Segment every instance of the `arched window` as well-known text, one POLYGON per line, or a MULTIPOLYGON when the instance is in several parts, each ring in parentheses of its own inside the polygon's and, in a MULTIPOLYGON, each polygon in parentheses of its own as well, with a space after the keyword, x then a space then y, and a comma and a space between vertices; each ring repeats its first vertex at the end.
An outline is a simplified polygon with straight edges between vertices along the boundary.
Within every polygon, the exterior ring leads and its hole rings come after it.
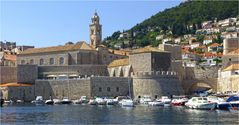
POLYGON ((34 60, 32 58, 30 61, 30 64, 34 64, 34 60))
POLYGON ((44 59, 40 59, 40 65, 43 65, 44 63, 44 59))
POLYGON ((25 64, 25 60, 21 60, 21 64, 25 64))
POLYGON ((64 58, 62 57, 60 57, 59 62, 60 65, 64 64, 64 58))
POLYGON ((54 58, 50 58, 50 65, 53 65, 55 63, 54 58))
POLYGON ((110 92, 110 87, 107 87, 107 91, 110 92))

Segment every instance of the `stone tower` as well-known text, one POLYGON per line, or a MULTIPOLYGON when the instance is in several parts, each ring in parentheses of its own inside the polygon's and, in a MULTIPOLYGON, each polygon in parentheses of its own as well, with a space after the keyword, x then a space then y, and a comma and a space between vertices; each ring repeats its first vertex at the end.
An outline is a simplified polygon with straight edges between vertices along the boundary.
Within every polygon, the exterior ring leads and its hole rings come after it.
POLYGON ((102 25, 99 23, 100 19, 97 13, 98 12, 95 12, 91 19, 90 30, 90 44, 91 46, 96 48, 99 44, 100 45, 102 37, 102 25))

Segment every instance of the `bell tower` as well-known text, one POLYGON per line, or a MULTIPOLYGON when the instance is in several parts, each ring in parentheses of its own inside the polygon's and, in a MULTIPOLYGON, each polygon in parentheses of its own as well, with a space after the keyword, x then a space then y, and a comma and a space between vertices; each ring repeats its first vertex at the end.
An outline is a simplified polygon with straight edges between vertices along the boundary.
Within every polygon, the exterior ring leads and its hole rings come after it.
POLYGON ((99 23, 100 19, 96 11, 95 12, 91 19, 91 23, 89 27, 90 27, 90 45, 95 48, 99 45, 100 45, 102 37, 102 25, 99 23))

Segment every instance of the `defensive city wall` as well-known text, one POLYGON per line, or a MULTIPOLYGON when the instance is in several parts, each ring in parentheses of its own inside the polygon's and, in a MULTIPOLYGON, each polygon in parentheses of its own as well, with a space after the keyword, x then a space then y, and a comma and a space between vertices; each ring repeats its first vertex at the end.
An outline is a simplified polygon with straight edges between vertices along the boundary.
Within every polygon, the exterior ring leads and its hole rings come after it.
POLYGON ((120 95, 124 96, 129 95, 129 89, 131 82, 131 78, 115 77, 102 76, 98 77, 91 77, 83 79, 69 79, 61 80, 36 80, 35 85, 35 95, 42 95, 44 99, 48 99, 51 95, 53 98, 57 98, 61 99, 65 96, 69 97, 71 99, 78 99, 82 96, 92 97, 96 96, 105 97, 103 96, 115 97, 120 95))
POLYGON ((151 98, 155 98, 157 97, 164 96, 177 95, 184 94, 184 92, 181 86, 180 82, 178 78, 178 74, 176 72, 172 71, 153 71, 151 72, 136 72, 133 76, 133 94, 134 98, 138 98, 142 97, 146 95, 149 96, 151 96, 151 98))

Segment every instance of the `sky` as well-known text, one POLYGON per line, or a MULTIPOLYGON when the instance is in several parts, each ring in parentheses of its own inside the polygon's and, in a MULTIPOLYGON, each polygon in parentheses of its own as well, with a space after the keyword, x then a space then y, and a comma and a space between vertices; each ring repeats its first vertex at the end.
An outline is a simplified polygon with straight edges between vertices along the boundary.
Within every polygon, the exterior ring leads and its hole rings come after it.
POLYGON ((21 0, 0 0, 0 41, 10 41, 17 42, 17 45, 32 45, 36 47, 42 47, 63 45, 69 41, 75 42, 80 41, 85 41, 89 44, 89 25, 91 21, 91 18, 95 11, 95 9, 100 17, 100 22, 102 25, 102 37, 104 38, 111 35, 116 31, 120 30, 121 31, 129 29, 139 23, 150 17, 158 12, 163 11, 164 9, 173 7, 178 5, 183 1, 177 0, 164 0, 166 1, 158 0, 120 0, 94 0, 96 1, 88 0, 21 0))

